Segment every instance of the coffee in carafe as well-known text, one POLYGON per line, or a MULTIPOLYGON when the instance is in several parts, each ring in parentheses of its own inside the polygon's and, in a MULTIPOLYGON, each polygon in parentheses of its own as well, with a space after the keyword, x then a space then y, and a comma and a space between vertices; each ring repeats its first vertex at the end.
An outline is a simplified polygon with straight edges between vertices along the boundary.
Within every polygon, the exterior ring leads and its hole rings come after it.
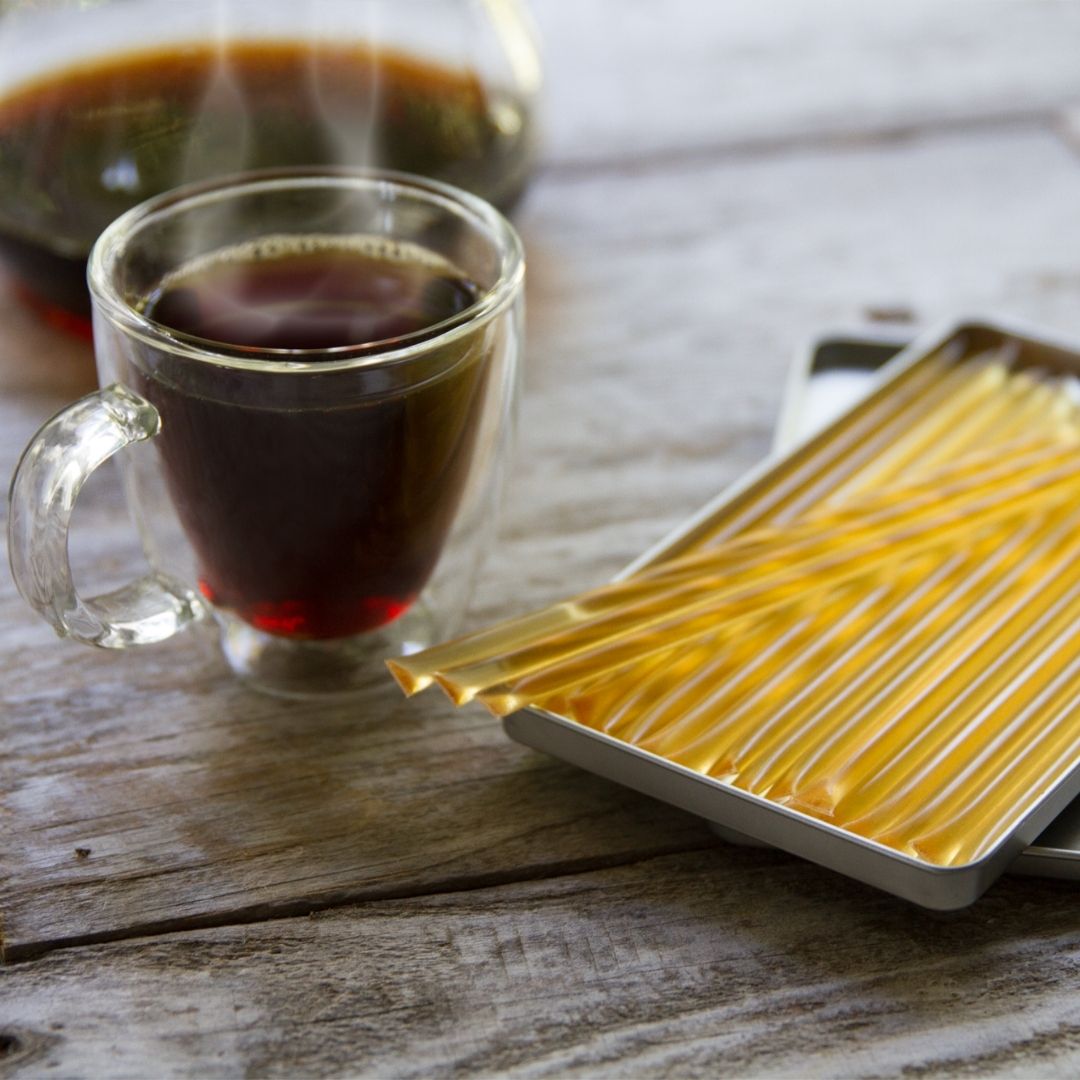
MULTIPOLYGON (((103 228, 126 209, 152 195, 192 181, 248 170, 281 166, 379 166, 441 179, 467 189, 506 209, 518 198, 527 180, 533 157, 532 101, 536 74, 521 71, 520 57, 532 46, 524 28, 512 51, 518 59, 499 74, 470 59, 468 42, 483 31, 463 22, 457 36, 438 26, 434 36, 451 44, 444 58, 426 42, 414 52, 398 43, 376 45, 360 36, 366 26, 346 26, 338 37, 316 23, 316 32, 279 37, 250 36, 240 20, 222 30, 212 13, 229 5, 209 5, 202 40, 188 38, 198 5, 164 5, 158 0, 129 0, 104 7, 162 13, 164 19, 187 17, 179 39, 150 45, 123 42, 118 52, 98 43, 99 52, 28 73, 22 63, 16 80, 0 86, 0 254, 32 297, 51 307, 85 316, 89 309, 84 281, 86 252, 103 228)), ((445 16, 459 8, 473 20, 477 6, 450 2, 425 6, 401 0, 387 7, 387 21, 418 7, 445 16)), ((0 62, 19 45, 0 20, 0 62)), ((80 31, 82 11, 70 11, 70 34, 80 31)), ((477 57, 491 53, 490 42, 478 42, 477 57)), ((317 10, 330 5, 298 3, 295 8, 317 10)), ((259 5, 270 15, 281 5, 259 5)))

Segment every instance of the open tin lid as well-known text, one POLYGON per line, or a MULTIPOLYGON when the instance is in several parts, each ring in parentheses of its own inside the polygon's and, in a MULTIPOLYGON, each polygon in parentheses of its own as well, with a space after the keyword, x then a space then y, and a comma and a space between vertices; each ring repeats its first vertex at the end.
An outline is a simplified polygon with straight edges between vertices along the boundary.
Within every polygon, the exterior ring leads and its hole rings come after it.
MULTIPOLYGON (((1023 812, 988 851, 965 863, 942 865, 912 855, 660 756, 567 717, 532 707, 506 717, 504 723, 510 737, 697 814, 721 828, 782 848, 933 909, 953 909, 972 903, 1046 828, 1045 843, 1023 854, 1017 869, 1044 874, 1056 863, 1056 876, 1076 876, 1078 853, 1065 846, 1073 834, 1067 820, 1050 827, 1080 791, 1080 760, 1068 762, 1053 782, 1026 793, 1023 812)), ((818 342, 793 374, 778 434, 778 444, 790 450, 766 462, 627 569, 626 575, 691 548, 733 506, 805 450, 799 429, 811 422, 812 393, 834 405, 840 391, 854 399, 865 392, 888 395, 890 385, 936 355, 971 356, 973 352, 1007 347, 1021 369, 1057 376, 1080 376, 1080 353, 1068 344, 994 324, 968 322, 916 340, 891 361, 887 358, 901 345, 895 339, 862 341, 836 337, 818 342), (814 383, 823 376, 833 382, 826 395, 814 383), (879 384, 857 385, 859 380, 874 379, 884 365, 879 384)), ((1080 826, 1080 809, 1073 809, 1074 821, 1080 826)))

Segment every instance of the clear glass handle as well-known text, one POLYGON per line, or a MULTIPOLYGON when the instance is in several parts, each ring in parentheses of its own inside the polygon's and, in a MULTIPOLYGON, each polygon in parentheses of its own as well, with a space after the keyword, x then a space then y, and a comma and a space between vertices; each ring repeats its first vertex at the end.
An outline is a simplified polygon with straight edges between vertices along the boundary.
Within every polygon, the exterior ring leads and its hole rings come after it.
POLYGON ((71 517, 79 491, 93 470, 126 445, 153 437, 159 431, 160 419, 154 406, 117 383, 74 402, 44 425, 26 448, 14 475, 10 491, 9 552, 14 581, 25 600, 51 624, 59 635, 102 647, 119 648, 164 640, 208 613, 203 602, 192 589, 155 571, 120 589, 92 598, 81 598, 74 587, 68 554, 68 535, 71 517))

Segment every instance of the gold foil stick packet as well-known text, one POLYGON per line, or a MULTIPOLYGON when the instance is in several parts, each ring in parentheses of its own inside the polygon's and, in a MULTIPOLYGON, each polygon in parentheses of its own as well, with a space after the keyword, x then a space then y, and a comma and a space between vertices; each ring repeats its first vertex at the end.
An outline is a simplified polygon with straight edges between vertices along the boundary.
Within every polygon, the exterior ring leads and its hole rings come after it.
POLYGON ((683 611, 730 580, 752 568, 760 585, 776 576, 791 578, 791 568, 821 558, 828 560, 845 541, 852 548, 893 540, 909 525, 923 542, 931 541, 933 528, 944 527, 943 516, 953 515, 955 525, 978 513, 978 502, 989 498, 991 514, 1008 511, 1007 498, 1023 501, 1062 479, 1051 474, 1053 462, 1070 461, 1072 451, 1053 441, 1016 448, 1011 460, 1001 461, 999 452, 967 458, 927 480, 896 491, 876 492, 825 515, 781 530, 763 530, 650 567, 631 578, 605 585, 572 599, 410 656, 388 661, 388 666, 406 694, 430 685, 436 673, 446 673, 494 656, 508 656, 575 628, 580 630, 598 623, 597 640, 604 640, 613 620, 622 628, 630 625, 629 612, 638 612, 638 622, 683 611), (1010 476, 1017 491, 1000 484, 1003 474, 1010 476))
POLYGON ((745 617, 863 574, 878 565, 951 540, 987 522, 1074 495, 1080 480, 1074 447, 1050 444, 1001 461, 958 464, 929 482, 882 495, 835 518, 792 527, 793 540, 777 541, 766 559, 750 537, 678 560, 704 572, 688 581, 680 575, 673 581, 635 579, 596 591, 602 601, 598 609, 589 593, 555 607, 564 614, 566 629, 552 634, 548 608, 537 633, 522 633, 522 620, 516 620, 516 633, 493 649, 489 631, 478 649, 469 638, 458 640, 456 657, 445 645, 404 659, 414 670, 429 670, 459 705, 482 693, 486 704, 501 712, 526 704, 525 694, 551 694, 580 679, 705 632, 723 620, 745 617), (430 654, 440 654, 438 667, 430 654))
MULTIPOLYGON (((780 663, 775 654, 782 649, 785 672, 797 665, 792 646, 784 640, 792 634, 787 611, 762 618, 751 627, 743 626, 737 638, 743 648, 736 647, 729 626, 704 640, 710 647, 697 643, 691 655, 682 645, 590 680, 583 686, 538 704, 637 743, 664 725, 664 714, 678 713, 681 701, 703 698, 691 711, 703 713, 725 709, 744 698, 748 682, 760 681, 760 670, 768 663, 780 663), (684 676, 689 656, 703 655, 700 666, 684 676)), ((905 453, 900 469, 893 458, 893 475, 899 478, 995 440, 1004 441, 1043 434, 1049 430, 1076 431, 1077 407, 1061 393, 1057 382, 1035 373, 1022 373, 1005 384, 1004 391, 936 442, 921 440, 916 453, 905 453)), ((800 621, 801 635, 814 653, 829 655, 838 647, 832 638, 845 633, 845 622, 838 622, 831 606, 810 605, 800 621)), ((828 504, 866 486, 865 480, 871 465, 846 480, 838 479, 828 504)), ((881 637, 889 625, 885 616, 874 634, 881 637)), ((898 586, 884 592, 887 605, 898 586)), ((901 611, 886 613, 895 619, 901 611)), ((772 521, 767 511, 762 520, 772 521)))

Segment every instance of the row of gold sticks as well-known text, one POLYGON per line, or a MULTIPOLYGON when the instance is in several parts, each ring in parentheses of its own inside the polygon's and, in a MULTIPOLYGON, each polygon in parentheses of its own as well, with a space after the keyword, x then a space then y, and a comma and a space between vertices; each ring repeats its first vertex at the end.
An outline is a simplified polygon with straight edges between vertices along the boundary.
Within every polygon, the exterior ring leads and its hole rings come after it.
POLYGON ((982 855, 1067 770, 1079 748, 1080 670, 1069 649, 1080 604, 1080 432, 1080 413, 1065 383, 1012 368, 1010 355, 1001 353, 963 359, 931 356, 753 485, 696 530, 684 552, 619 582, 389 665, 407 694, 437 682, 458 705, 477 698, 500 716, 528 704, 544 706, 685 766, 929 861, 954 865, 982 855))

